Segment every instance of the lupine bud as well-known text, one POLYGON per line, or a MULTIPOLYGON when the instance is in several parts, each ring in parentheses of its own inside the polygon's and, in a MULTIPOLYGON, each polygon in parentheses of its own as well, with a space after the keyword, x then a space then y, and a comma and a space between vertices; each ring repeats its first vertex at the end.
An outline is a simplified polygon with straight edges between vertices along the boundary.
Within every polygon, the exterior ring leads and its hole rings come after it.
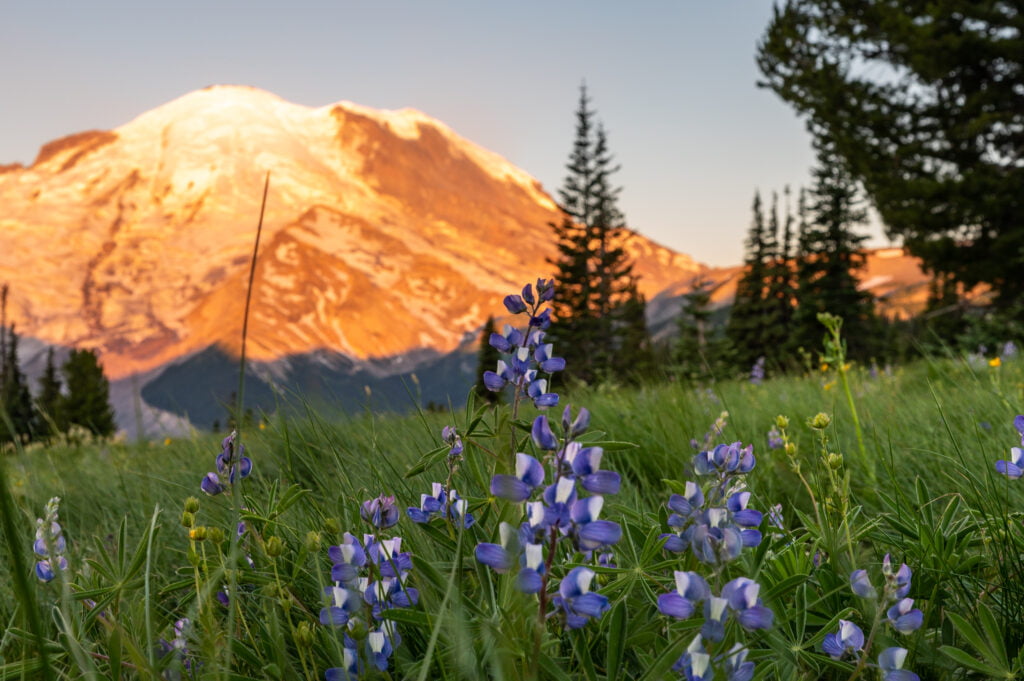
POLYGON ((195 524, 195 517, 193 512, 183 511, 181 518, 181 525, 186 528, 192 528, 195 524))
POLYGON ((314 634, 308 622, 302 621, 296 628, 293 633, 293 638, 297 647, 304 648, 312 648, 314 641, 314 634))
POLYGON ((194 497, 190 496, 185 500, 184 505, 184 511, 195 514, 200 509, 200 503, 198 499, 194 497))
POLYGON ((789 425, 789 418, 783 415, 777 415, 775 422, 777 427, 781 429, 786 429, 789 425))
POLYGON ((818 430, 822 430, 828 427, 831 422, 830 416, 824 413, 818 413, 812 418, 808 420, 808 425, 812 428, 818 430))
POLYGON ((266 552, 268 556, 275 558, 284 554, 285 548, 283 541, 278 536, 271 536, 266 543, 266 552))
POLYGON ((190 540, 198 541, 204 541, 207 537, 207 528, 203 526, 199 526, 191 529, 189 533, 190 540))
POLYGON ((226 533, 219 527, 209 527, 207 530, 207 537, 213 544, 218 545, 223 543, 226 538, 226 533))
POLYGON ((310 552, 316 553, 320 550, 322 545, 320 533, 313 531, 309 531, 306 536, 304 543, 305 548, 310 552))

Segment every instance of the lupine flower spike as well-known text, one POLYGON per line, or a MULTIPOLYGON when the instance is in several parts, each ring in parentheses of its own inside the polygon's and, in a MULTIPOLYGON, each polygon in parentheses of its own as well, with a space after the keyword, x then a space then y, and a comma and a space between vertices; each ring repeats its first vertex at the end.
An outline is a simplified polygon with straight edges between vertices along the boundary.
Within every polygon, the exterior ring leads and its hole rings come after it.
POLYGON ((64 556, 66 549, 66 541, 63 535, 61 526, 58 521, 59 497, 52 497, 45 506, 44 518, 37 519, 37 527, 33 549, 36 555, 40 557, 35 566, 35 572, 38 579, 43 582, 50 582, 55 578, 58 571, 66 570, 68 566, 67 560, 64 556))
POLYGON ((215 462, 217 471, 208 473, 201 482, 202 491, 212 496, 220 494, 227 490, 229 485, 234 484, 237 478, 245 478, 250 475, 252 468, 252 461, 245 454, 245 445, 236 445, 237 431, 233 432, 222 441, 222 452, 216 456, 215 462))

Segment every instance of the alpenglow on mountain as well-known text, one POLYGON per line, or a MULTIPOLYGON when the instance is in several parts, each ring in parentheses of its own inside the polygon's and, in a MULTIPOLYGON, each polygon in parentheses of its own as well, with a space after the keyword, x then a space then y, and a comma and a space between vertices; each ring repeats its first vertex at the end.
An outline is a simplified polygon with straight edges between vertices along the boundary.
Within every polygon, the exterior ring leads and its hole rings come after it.
MULTIPOLYGON (((10 283, 9 313, 21 334, 56 346, 97 348, 110 378, 145 375, 216 345, 229 355, 238 351, 249 263, 265 173, 271 178, 249 330, 248 356, 263 363, 310 353, 334 353, 358 361, 453 351, 492 314, 501 314, 501 296, 554 270, 545 260, 555 254, 549 223, 560 220, 556 205, 536 180, 501 157, 463 138, 437 120, 415 110, 380 111, 345 102, 310 109, 249 87, 217 86, 185 95, 113 130, 77 133, 44 145, 32 166, 0 165, 0 282, 10 283)), ((650 297, 696 270, 694 260, 633 234, 629 242, 642 290, 650 297)))

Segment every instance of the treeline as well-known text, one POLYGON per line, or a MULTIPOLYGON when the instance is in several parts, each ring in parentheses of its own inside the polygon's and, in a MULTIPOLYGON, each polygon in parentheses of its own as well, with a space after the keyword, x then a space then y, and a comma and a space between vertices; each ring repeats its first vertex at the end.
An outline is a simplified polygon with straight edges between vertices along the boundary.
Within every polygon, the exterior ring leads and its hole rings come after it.
MULTIPOLYGON (((964 293, 970 282, 936 269, 925 311, 915 319, 899 320, 879 316, 874 297, 860 286, 866 236, 857 230, 868 222, 870 198, 840 145, 820 129, 814 129, 816 159, 809 188, 772 194, 768 201, 755 192, 742 272, 730 309, 712 304, 713 292, 724 283, 699 274, 684 297, 676 336, 654 344, 644 323, 646 305, 624 246, 629 234, 616 201, 621 190, 610 181, 617 168, 609 151, 607 133, 596 120, 584 87, 575 116, 576 133, 559 197, 564 219, 551 226, 558 256, 550 262, 556 275, 555 317, 537 322, 558 355, 566 359, 565 381, 587 384, 671 378, 702 380, 752 375, 760 379, 768 372, 806 371, 817 367, 826 329, 818 319, 823 312, 842 317, 845 356, 860 362, 882 364, 953 348, 977 352, 1024 340, 1020 316, 1004 295, 996 300, 1004 304, 994 307, 971 305, 964 293)), ((495 346, 508 347, 508 336, 489 318, 481 339, 478 377, 504 360, 495 346)), ((500 397, 478 382, 478 396, 492 402, 500 397)), ((997 281, 989 283, 1000 293, 997 281)))
POLYGON ((115 430, 114 412, 109 402, 109 384, 93 350, 72 350, 58 373, 53 348, 48 349, 46 366, 34 397, 18 360, 19 337, 13 324, 7 325, 6 308, 8 289, 6 284, 0 287, 0 443, 48 440, 60 434, 69 432, 73 426, 79 426, 98 436, 104 437, 112 435, 115 430))

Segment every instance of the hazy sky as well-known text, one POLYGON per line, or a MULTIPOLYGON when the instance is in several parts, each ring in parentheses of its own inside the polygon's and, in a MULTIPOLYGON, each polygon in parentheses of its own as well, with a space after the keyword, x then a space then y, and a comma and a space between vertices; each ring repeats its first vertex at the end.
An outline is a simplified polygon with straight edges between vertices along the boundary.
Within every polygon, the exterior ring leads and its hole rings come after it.
POLYGON ((458 133, 502 155, 537 178, 551 194, 560 186, 573 136, 578 87, 584 78, 622 170, 616 177, 623 189, 620 205, 630 225, 647 236, 710 264, 739 263, 753 194, 806 184, 813 155, 802 122, 773 93, 756 88, 755 46, 771 14, 771 0, 667 0, 663 2, 531 1, 381 0, 273 3, 260 1, 136 2, 9 2, 0 8, 0 164, 32 161, 43 142, 85 129, 110 129, 187 92, 212 84, 246 84, 269 90, 290 101, 316 107, 344 99, 377 108, 416 108, 445 122, 458 133))

